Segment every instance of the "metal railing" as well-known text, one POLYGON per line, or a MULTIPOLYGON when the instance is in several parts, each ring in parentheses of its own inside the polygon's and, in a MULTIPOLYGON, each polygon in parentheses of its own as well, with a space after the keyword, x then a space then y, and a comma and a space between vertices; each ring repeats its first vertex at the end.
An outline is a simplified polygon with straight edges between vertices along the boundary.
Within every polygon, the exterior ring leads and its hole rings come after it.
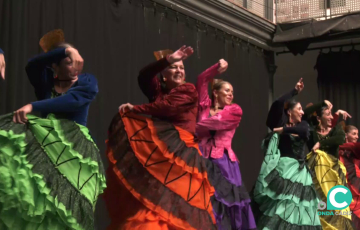
POLYGON ((360 0, 275 0, 276 16, 276 23, 280 23, 301 21, 311 19, 327 19, 332 17, 346 14, 360 11, 360 0))
POLYGON ((273 0, 222 0, 246 9, 254 14, 255 14, 272 22, 273 22, 273 17, 274 7, 273 0))
POLYGON ((229 3, 244 8, 253 13, 272 22, 280 23, 301 21, 311 19, 326 19, 337 16, 355 12, 360 12, 360 0, 217 0, 229 3), (275 12, 275 20, 272 18, 275 12))

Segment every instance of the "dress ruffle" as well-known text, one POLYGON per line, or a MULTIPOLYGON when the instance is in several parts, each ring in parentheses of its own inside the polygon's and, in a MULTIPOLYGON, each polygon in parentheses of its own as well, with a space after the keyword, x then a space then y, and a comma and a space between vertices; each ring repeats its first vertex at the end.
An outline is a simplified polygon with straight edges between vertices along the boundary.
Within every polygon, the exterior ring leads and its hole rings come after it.
MULTIPOLYGON (((346 180, 346 169, 342 162, 341 162, 335 157, 320 150, 318 150, 314 153, 312 152, 307 155, 307 163, 311 172, 312 172, 314 185, 316 190, 319 197, 323 202, 327 202, 327 195, 331 188, 337 185, 342 185, 348 187, 346 180)), ((323 229, 328 230, 339 229, 350 230, 355 229, 352 222, 351 215, 320 215, 321 224, 323 229)), ((350 206, 345 209, 341 210, 341 212, 350 213, 350 206)), ((325 212, 328 211, 327 209, 321 211, 325 212)), ((333 212, 337 212, 334 209, 333 212)))
POLYGON ((256 220, 258 229, 294 229, 321 230, 320 220, 317 213, 318 199, 314 188, 312 185, 312 179, 310 173, 307 168, 302 166, 296 159, 287 157, 281 157, 278 147, 279 135, 274 133, 263 146, 266 150, 265 156, 258 179, 252 192, 252 205, 256 220))
POLYGON ((98 195, 103 191, 106 186, 103 168, 98 150, 87 133, 87 129, 71 121, 65 120, 58 120, 52 115, 45 119, 29 115, 29 124, 16 124, 12 122, 12 114, 0 116, 0 229, 94 229, 94 210, 98 195), (78 167, 76 171, 71 167, 75 161, 78 167), (67 133, 78 133, 68 137, 67 133), (87 149, 86 153, 80 149, 87 149))

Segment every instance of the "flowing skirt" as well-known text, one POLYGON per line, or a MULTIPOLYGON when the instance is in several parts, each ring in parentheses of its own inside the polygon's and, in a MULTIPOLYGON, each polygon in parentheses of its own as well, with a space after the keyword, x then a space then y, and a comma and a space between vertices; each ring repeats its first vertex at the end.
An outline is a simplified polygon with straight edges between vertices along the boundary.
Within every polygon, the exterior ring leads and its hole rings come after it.
POLYGON ((17 124, 12 122, 12 114, 0 116, 0 230, 13 230, 17 229, 26 230, 63 230, 72 229, 83 230, 94 229, 94 211, 98 195, 102 193, 106 186, 104 171, 98 149, 92 140, 86 127, 79 125, 72 121, 56 119, 52 114, 45 119, 30 115, 27 116, 29 121, 27 124, 17 124))
POLYGON ((152 119, 130 113, 116 114, 109 128, 109 138, 107 142, 107 154, 110 164, 107 172, 109 184, 104 196, 111 219, 111 224, 108 229, 155 229, 177 229, 192 229, 207 230, 216 229, 216 224, 211 199, 217 187, 222 197, 229 198, 239 193, 239 189, 228 182, 223 177, 219 168, 210 161, 203 158, 192 134, 167 122, 152 119))
MULTIPOLYGON (((331 188, 337 185, 342 185, 347 187, 346 176, 346 169, 342 162, 341 162, 335 157, 320 150, 318 150, 314 153, 312 152, 307 155, 307 163, 313 176, 314 185, 319 196, 321 201, 327 203, 327 195, 331 188)), ((340 229, 345 230, 350 229, 354 229, 350 213, 350 206, 345 209, 341 210, 342 213, 349 213, 349 215, 320 215, 321 224, 324 230, 333 230, 340 229)), ((333 214, 334 213, 340 210, 333 210, 333 214)), ((324 212, 329 211, 326 209, 321 211, 324 212)))
POLYGON ((308 169, 296 159, 287 157, 281 157, 278 147, 279 136, 276 133, 272 135, 266 150, 266 154, 262 164, 258 179, 252 192, 252 205, 255 216, 258 229, 275 230, 285 230, 289 229, 293 230, 320 230, 321 226, 317 210, 319 201, 316 194, 311 175, 308 169))
POLYGON ((228 154, 225 152, 223 156, 219 159, 211 158, 210 159, 214 164, 218 166, 222 173, 225 179, 230 183, 239 188, 240 194, 238 194, 239 198, 239 201, 234 202, 227 200, 223 197, 221 197, 215 190, 215 195, 212 200, 213 200, 214 214, 216 219, 217 225, 219 230, 228 230, 237 229, 241 230, 256 229, 256 226, 253 214, 250 205, 250 198, 245 186, 243 184, 239 166, 238 162, 232 162, 229 158, 228 154))
MULTIPOLYGON (((346 176, 349 188, 351 190, 353 198, 353 201, 350 206, 350 210, 352 211, 352 220, 356 229, 360 229, 360 153, 357 151, 352 150, 345 148, 347 149, 342 149, 340 145, 340 154, 339 160, 343 163, 345 167, 347 172, 346 176)), ((360 143, 356 143, 357 146, 360 143)))

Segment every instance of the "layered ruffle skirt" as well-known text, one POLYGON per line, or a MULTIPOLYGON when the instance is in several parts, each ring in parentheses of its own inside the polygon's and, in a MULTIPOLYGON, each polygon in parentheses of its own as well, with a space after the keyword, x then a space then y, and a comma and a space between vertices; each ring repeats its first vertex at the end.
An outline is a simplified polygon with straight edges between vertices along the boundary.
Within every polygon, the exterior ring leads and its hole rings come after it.
MULTIPOLYGON (((355 151, 350 148, 342 148, 340 145, 340 149, 339 158, 341 162, 342 162, 346 169, 346 175, 348 186, 351 191, 353 197, 353 201, 350 205, 350 209, 352 212, 352 221, 354 224, 355 229, 360 229, 360 153, 355 150, 355 151)), ((360 143, 355 143, 358 145, 360 143)))
POLYGON ((104 195, 107 205, 111 220, 111 224, 108 229, 179 229, 207 230, 216 229, 216 223, 212 207, 219 204, 210 201, 214 196, 215 189, 228 202, 240 201, 239 195, 240 191, 238 187, 228 182, 223 176, 219 168, 209 160, 203 158, 193 135, 187 131, 166 122, 129 113, 115 115, 109 129, 109 138, 107 142, 107 154, 110 164, 107 173, 109 183, 104 195))
POLYGON ((70 229, 83 230, 94 229, 94 212, 98 195, 102 193, 106 186, 104 169, 101 160, 98 149, 90 136, 87 128, 68 120, 60 120, 51 115, 44 119, 28 114, 28 123, 24 124, 13 123, 13 114, 0 116, 0 230, 13 230, 17 229, 26 230, 64 230, 70 229))
POLYGON ((300 162, 296 159, 287 157, 281 157, 278 147, 279 138, 278 134, 273 133, 267 146, 262 145, 266 152, 256 184, 252 192, 252 205, 258 229, 275 230, 318 230, 322 229, 317 211, 319 201, 316 194, 311 175, 304 162, 300 162))
MULTIPOLYGON (((342 162, 335 157, 321 150, 317 150, 317 151, 309 153, 307 156, 307 163, 310 170, 312 174, 312 179, 314 183, 316 191, 321 201, 327 203, 327 195, 331 188, 337 185, 342 185, 348 187, 346 179, 346 169, 342 162)), ((339 211, 347 215, 319 215, 322 227, 325 230, 337 230, 335 229, 350 230, 355 229, 353 225, 351 216, 350 207, 348 207, 342 210, 331 210, 334 213, 339 213, 339 211)), ((319 213, 325 213, 330 210, 325 209, 319 213)))
POLYGON ((223 176, 227 181, 239 189, 240 193, 238 195, 239 198, 233 202, 225 199, 219 194, 215 191, 215 195, 212 200, 213 202, 214 213, 216 220, 217 226, 219 230, 230 230, 234 229, 239 230, 245 230, 256 229, 256 225, 255 221, 250 204, 250 197, 244 184, 243 185, 239 164, 240 163, 231 161, 226 151, 221 158, 210 158, 211 161, 220 169, 223 176))

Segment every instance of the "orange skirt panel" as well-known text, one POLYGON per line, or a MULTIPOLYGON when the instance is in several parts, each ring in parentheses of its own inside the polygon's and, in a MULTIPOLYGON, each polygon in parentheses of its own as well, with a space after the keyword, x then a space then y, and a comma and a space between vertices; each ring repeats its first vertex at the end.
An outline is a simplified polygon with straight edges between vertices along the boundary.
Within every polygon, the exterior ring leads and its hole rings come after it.
MULTIPOLYGON (((191 206, 206 212, 209 219, 211 223, 215 225, 215 220, 212 209, 210 198, 214 193, 214 189, 210 184, 208 180, 206 171, 199 172, 198 168, 187 165, 186 162, 179 157, 174 157, 174 153, 170 152, 168 147, 157 135, 157 131, 151 119, 135 115, 131 113, 121 119, 128 138, 127 142, 130 146, 131 150, 139 162, 153 178, 149 178, 149 180, 156 180, 160 182, 174 193, 182 198, 187 203, 191 206)), ((170 211, 173 204, 163 202, 159 205, 146 198, 129 183, 119 167, 135 167, 131 165, 125 166, 119 166, 119 161, 113 151, 107 140, 107 154, 110 164, 107 174, 107 180, 109 185, 105 192, 104 197, 106 201, 112 223, 108 230, 129 229, 197 229, 185 220, 189 213, 181 213, 177 212, 177 217, 168 211, 165 211, 162 206, 165 206, 170 211)), ((186 144, 185 148, 195 148, 197 153, 201 156, 197 143, 194 142, 194 137, 186 131, 176 127, 176 131, 173 135, 178 135, 181 140, 186 144)), ((126 160, 126 156, 119 160, 122 161, 126 160)), ((148 190, 158 189, 149 187, 148 190)))

